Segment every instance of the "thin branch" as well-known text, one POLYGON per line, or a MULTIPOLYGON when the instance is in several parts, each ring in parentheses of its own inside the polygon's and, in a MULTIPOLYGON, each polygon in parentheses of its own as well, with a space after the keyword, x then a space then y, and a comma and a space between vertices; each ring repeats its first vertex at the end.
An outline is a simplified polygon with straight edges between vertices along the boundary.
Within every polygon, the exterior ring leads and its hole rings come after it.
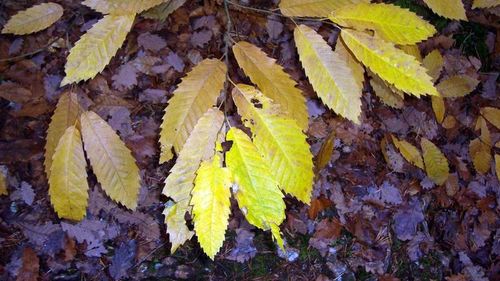
POLYGON ((31 52, 13 57, 10 58, 0 59, 0 63, 5 62, 13 61, 27 57, 32 56, 41 52, 45 50, 58 40, 60 39, 60 37, 56 37, 47 44, 44 46, 31 52))

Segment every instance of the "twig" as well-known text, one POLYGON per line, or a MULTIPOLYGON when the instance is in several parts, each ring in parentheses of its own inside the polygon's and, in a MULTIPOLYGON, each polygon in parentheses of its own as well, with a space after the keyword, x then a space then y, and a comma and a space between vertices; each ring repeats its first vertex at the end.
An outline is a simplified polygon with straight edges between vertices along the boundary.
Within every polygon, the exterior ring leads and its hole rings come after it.
POLYGON ((60 39, 60 37, 56 37, 56 38, 52 40, 47 44, 43 47, 28 53, 13 57, 10 58, 0 59, 0 63, 3 62, 7 62, 16 60, 31 56, 39 53, 45 50, 49 47, 55 42, 60 39))

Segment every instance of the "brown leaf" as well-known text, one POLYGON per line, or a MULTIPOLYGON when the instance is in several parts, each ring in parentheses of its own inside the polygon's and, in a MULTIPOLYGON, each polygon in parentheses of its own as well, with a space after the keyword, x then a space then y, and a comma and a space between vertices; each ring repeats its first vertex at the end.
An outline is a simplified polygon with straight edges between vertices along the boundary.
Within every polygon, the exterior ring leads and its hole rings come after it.
POLYGON ((311 204, 308 210, 308 214, 310 219, 314 219, 317 217, 318 213, 332 206, 332 202, 328 199, 323 197, 319 197, 321 198, 312 199, 311 204))
POLYGON ((19 271, 16 281, 34 281, 38 280, 39 274, 39 259, 34 250, 30 248, 26 248, 23 250, 22 261, 22 265, 19 271))

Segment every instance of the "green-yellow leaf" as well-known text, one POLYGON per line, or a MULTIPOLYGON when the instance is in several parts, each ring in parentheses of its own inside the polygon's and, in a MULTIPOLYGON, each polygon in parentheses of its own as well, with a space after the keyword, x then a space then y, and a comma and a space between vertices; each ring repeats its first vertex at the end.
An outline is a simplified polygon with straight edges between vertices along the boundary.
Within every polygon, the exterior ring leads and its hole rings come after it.
POLYGON ((436 117, 436 121, 439 123, 442 123, 444 119, 446 110, 444 99, 440 97, 434 96, 432 96, 431 99, 432 106, 434 113, 436 117))
POLYGON ((165 0, 86 0, 81 3, 99 12, 104 14, 123 15, 134 15, 158 5, 167 1, 165 0))
POLYGON ((84 147, 95 175, 102 188, 110 198, 133 210, 137 207, 137 200, 140 187, 140 179, 139 170, 133 157, 130 151, 109 124, 94 112, 89 111, 82 113, 80 118, 81 128, 84 143, 84 147))
MULTIPOLYGON (((61 86, 90 79, 103 70, 122 45, 126 38, 126 36, 130 30, 134 21, 135 15, 130 14, 122 16, 108 15, 100 20, 90 29, 80 39, 70 51, 65 68, 66 76, 61 83, 61 86)), ((126 2, 135 2, 133 1, 123 1, 126 2)))
POLYGON ((348 47, 356 57, 360 61, 382 79, 394 85, 397 89, 413 94, 418 97, 425 94, 434 95, 439 95, 431 80, 431 77, 426 73, 426 69, 422 67, 415 57, 411 56, 396 48, 391 44, 362 32, 356 31, 348 31, 343 29, 341 33, 342 38, 348 47))
POLYGON ((335 53, 323 38, 311 28, 305 25, 299 25, 294 32, 294 36, 300 60, 307 76, 314 89, 323 102, 336 113, 358 124, 361 112, 361 89, 355 79, 351 69, 345 60, 335 53))
POLYGON ((383 103, 391 107, 401 109, 404 105, 404 101, 403 97, 394 91, 381 79, 377 75, 373 74, 369 84, 372 86, 374 92, 380 99, 383 103))
POLYGON ((12 34, 21 35, 28 34, 40 31, 47 28, 56 22, 63 14, 63 7, 58 4, 54 3, 41 3, 43 4, 36 5, 32 7, 20 12, 15 15, 7 22, 2 30, 3 34, 11 33, 12 34))
POLYGON ((223 243, 230 213, 231 179, 229 169, 221 167, 221 162, 219 154, 215 154, 212 160, 202 162, 197 172, 197 174, 192 192, 192 197, 191 201, 194 225, 194 229, 198 237, 198 241, 206 254, 213 260, 215 255, 219 250, 223 243))
POLYGON ((176 162, 172 168, 169 175, 165 181, 165 185, 163 190, 163 194, 171 198, 176 204, 165 209, 166 215, 167 232, 169 233, 173 252, 186 241, 191 238, 192 232, 187 229, 184 218, 186 212, 190 212, 191 193, 198 168, 202 161, 210 159, 215 154, 215 145, 218 133, 221 129, 224 118, 223 113, 214 108, 210 108, 205 113, 198 121, 180 152, 176 162), (182 219, 183 223, 179 223, 182 219))
POLYGON ((486 120, 492 124, 498 129, 500 129, 500 110, 499 108, 489 107, 485 107, 481 108, 481 114, 486 120))
POLYGON ((432 11, 437 14, 444 17, 449 19, 460 20, 467 20, 467 18, 462 0, 446 0, 448 1, 440 0, 423 0, 432 11))
POLYGON ((50 123, 47 132, 45 148, 45 156, 44 165, 47 178, 50 178, 50 171, 52 163, 52 157, 60 139, 68 127, 75 125, 82 112, 82 108, 80 107, 76 93, 72 92, 65 92, 60 97, 50 123))
POLYGON ((221 91, 223 89, 226 78, 227 66, 222 62, 215 59, 206 59, 198 64, 183 80, 174 92, 174 96, 170 99, 164 115, 162 124, 160 126, 161 130, 159 139, 161 151, 160 160, 160 164, 169 160, 173 157, 172 146, 178 154, 198 121, 208 109, 214 106, 221 91))
POLYGON ((274 176, 280 188, 287 193, 292 195, 307 204, 310 202, 314 174, 313 169, 312 155, 309 149, 309 145, 306 141, 306 136, 294 120, 280 113, 279 107, 252 86, 240 84, 234 88, 232 95, 239 113, 242 117, 244 125, 251 129, 253 136, 253 141, 259 152, 268 164, 271 172, 274 176))
POLYGON ((423 59, 422 58, 419 47, 416 45, 397 45, 396 47, 401 50, 405 52, 405 53, 414 57, 418 60, 416 61, 422 62, 423 59))
POLYGON ((444 65, 444 60, 439 50, 436 49, 429 53, 423 60, 423 64, 426 69, 427 69, 428 73, 432 78, 433 82, 437 81, 439 78, 444 65))
POLYGON ((232 142, 232 146, 226 155, 226 163, 231 172, 235 186, 233 190, 239 206, 249 223, 259 228, 266 230, 274 228, 273 235, 278 241, 282 240, 276 228, 282 223, 285 217, 285 205, 283 200, 283 196, 278 187, 277 183, 268 166, 249 137, 242 130, 232 127, 227 134, 227 140, 232 142))
POLYGON ((448 161, 444 155, 437 146, 427 139, 422 137, 421 142, 421 146, 423 154, 423 159, 425 166, 425 170, 428 176, 432 181, 438 185, 442 185, 448 178, 449 174, 449 170, 448 161))
POLYGON ((414 165, 423 170, 424 168, 424 161, 422 160, 422 156, 418 148, 404 140, 400 140, 395 137, 396 136, 391 135, 392 137, 393 142, 395 146, 400 152, 403 157, 409 162, 414 165))
POLYGON ((491 8, 500 5, 500 0, 474 0, 472 6, 473 9, 478 8, 491 8))
POLYGON ((363 2, 368 4, 369 0, 280 0, 279 7, 282 14, 289 17, 321 17, 325 18, 334 10, 342 7, 347 5, 359 3, 363 2))
POLYGON ((303 130, 306 131, 308 126, 308 114, 305 99, 302 95, 301 91, 295 87, 296 83, 283 69, 275 60, 269 57, 259 48, 247 42, 241 41, 233 45, 233 51, 239 65, 250 78, 259 88, 263 93, 281 106, 282 110, 295 119, 303 130))
POLYGON ((84 154, 80 131, 74 126, 69 126, 66 130, 59 142, 53 156, 53 163, 51 167, 51 174, 49 180, 49 194, 51 203, 59 217, 79 221, 85 216, 88 203, 88 191, 89 187, 87 182, 86 161, 84 154))
POLYGON ((396 44, 407 45, 411 45, 417 43, 430 37, 437 32, 435 28, 430 24, 422 19, 414 13, 394 5, 381 3, 377 4, 365 3, 360 3, 353 5, 347 5, 335 11, 328 17, 334 22, 340 25, 348 27, 352 27, 361 31, 366 30, 374 30, 376 34, 386 40, 396 44))
POLYGON ((449 77, 439 82, 436 87, 443 97, 448 98, 452 98, 461 97, 465 96, 469 94, 476 88, 479 83, 478 80, 467 75, 457 75, 449 77))

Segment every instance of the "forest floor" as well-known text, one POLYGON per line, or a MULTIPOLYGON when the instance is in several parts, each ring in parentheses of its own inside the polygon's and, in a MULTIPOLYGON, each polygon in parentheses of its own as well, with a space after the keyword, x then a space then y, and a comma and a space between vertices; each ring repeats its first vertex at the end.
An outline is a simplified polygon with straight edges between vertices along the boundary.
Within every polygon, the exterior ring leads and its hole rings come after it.
MULTIPOLYGON (((158 133, 165 106, 182 77, 203 58, 222 58, 224 54, 224 36, 227 20, 222 1, 189 1, 162 22, 138 17, 124 45, 103 72, 88 82, 65 88, 59 88, 69 48, 102 16, 74 0, 54 0, 64 7, 64 17, 47 30, 26 36, 0 35, 0 169, 7 177, 8 195, 0 197, 0 280, 137 280, 205 279, 214 280, 500 280, 500 185, 493 165, 487 174, 475 172, 468 150, 469 142, 478 136, 475 125, 481 106, 500 107, 499 93, 497 88, 500 65, 500 9, 468 10, 469 21, 452 21, 436 16, 420 1, 398 0, 389 2, 409 8, 435 25, 440 33, 420 45, 422 55, 439 48, 445 59, 443 74, 466 74, 482 81, 473 94, 446 101, 446 125, 437 123, 429 98, 406 97, 403 109, 387 107, 373 94, 369 85, 364 88, 361 125, 356 125, 327 110, 317 98, 301 67, 293 40, 293 22, 277 14, 277 1, 254 0, 234 2, 251 6, 254 10, 231 4, 229 8, 234 41, 247 40, 260 47, 289 73, 307 98, 310 117, 309 142, 315 155, 330 135, 334 136, 335 148, 329 165, 316 175, 311 207, 287 197, 287 217, 281 228, 288 247, 286 254, 279 251, 268 232, 258 230, 248 224, 234 202, 224 245, 214 261, 210 260, 199 247, 195 237, 171 254, 162 214, 166 199, 161 194, 163 182, 175 162, 159 165, 158 133), (77 92, 85 105, 107 120, 132 151, 141 170, 142 184, 137 212, 128 211, 105 196, 91 171, 88 179, 91 187, 87 216, 82 222, 74 223, 59 219, 50 204, 43 160, 46 131, 59 96, 66 90, 77 92), (443 151, 450 163, 451 178, 442 186, 433 185, 423 171, 405 161, 393 146, 380 147, 392 134, 411 142, 418 137, 427 137, 443 151)), ((20 1, 0 0, 0 27, 14 14, 40 1, 20 1)), ((315 21, 302 21, 312 26, 333 46, 338 34, 334 27, 315 21)), ((249 82, 230 55, 229 75, 235 82, 249 82)), ((490 126, 493 143, 500 141, 500 131, 490 126)))

